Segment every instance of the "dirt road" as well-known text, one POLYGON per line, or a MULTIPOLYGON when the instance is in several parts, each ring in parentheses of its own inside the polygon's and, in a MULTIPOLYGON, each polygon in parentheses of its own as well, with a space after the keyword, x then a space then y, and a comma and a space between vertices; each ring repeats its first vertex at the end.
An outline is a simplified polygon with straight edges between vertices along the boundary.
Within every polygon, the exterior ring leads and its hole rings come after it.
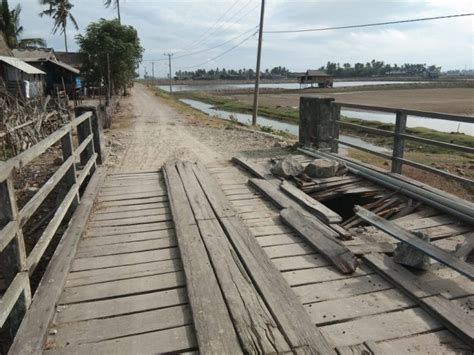
POLYGON ((110 167, 116 171, 151 171, 160 168, 167 159, 175 159, 199 160, 205 163, 227 160, 243 151, 269 148, 282 144, 278 139, 251 132, 235 129, 224 123, 216 127, 204 119, 197 120, 172 107, 164 99, 154 96, 144 85, 136 84, 129 97, 121 101, 122 111, 115 120, 111 130, 105 132, 111 152, 110 167))

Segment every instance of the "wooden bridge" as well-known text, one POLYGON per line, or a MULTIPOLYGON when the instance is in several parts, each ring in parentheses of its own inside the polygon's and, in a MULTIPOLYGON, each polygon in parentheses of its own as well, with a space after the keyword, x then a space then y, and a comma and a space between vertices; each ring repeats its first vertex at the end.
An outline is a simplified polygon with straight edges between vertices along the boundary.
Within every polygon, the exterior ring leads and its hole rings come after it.
MULTIPOLYGON (((97 119, 93 113, 85 113, 44 142, 0 167, 2 227, 0 234, 0 249, 9 266, 3 273, 6 286, 0 305, 0 323, 16 334, 9 354, 50 354, 249 353, 317 353, 324 354, 449 353, 470 352, 474 348, 472 313, 474 292, 472 264, 465 261, 472 251, 473 227, 469 222, 408 196, 404 192, 364 178, 357 169, 348 163, 349 172, 343 176, 325 179, 281 181, 270 173, 271 161, 282 157, 249 160, 242 157, 205 166, 198 162, 171 161, 158 171, 112 173, 99 165, 97 159, 102 159, 97 119), (16 206, 12 185, 12 170, 27 164, 57 141, 63 142, 64 164, 21 210, 16 206), (27 256, 23 244, 22 227, 60 181, 70 187, 34 249, 27 256), (438 261, 426 272, 417 272, 394 262, 393 251, 400 240, 438 261), (32 298, 29 278, 62 222, 70 213, 71 219, 32 298), (363 206, 351 218, 338 211, 338 204, 347 204, 350 198, 363 206), (431 237, 431 243, 413 237, 413 232, 423 232, 431 237), (78 142, 74 141, 72 132, 77 129, 78 142)), ((311 154, 334 158, 329 152, 303 150, 292 157, 304 165, 315 159, 311 154)), ((420 183, 401 177, 402 182, 424 190, 420 183)), ((447 198, 446 194, 430 189, 431 193, 447 198)), ((466 202, 451 196, 451 201, 461 204, 466 202)))

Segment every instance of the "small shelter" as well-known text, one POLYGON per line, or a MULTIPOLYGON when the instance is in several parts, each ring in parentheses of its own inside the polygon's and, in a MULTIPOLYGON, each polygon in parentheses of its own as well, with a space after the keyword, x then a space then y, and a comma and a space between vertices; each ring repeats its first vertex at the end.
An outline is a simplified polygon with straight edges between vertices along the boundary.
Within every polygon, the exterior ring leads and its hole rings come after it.
POLYGON ((328 88, 333 87, 333 76, 329 75, 324 72, 316 70, 308 70, 305 74, 300 75, 299 78, 300 88, 314 87, 315 86, 322 88, 328 88))
POLYGON ((65 63, 70 66, 76 69, 81 70, 81 69, 83 62, 82 58, 82 54, 78 52, 65 52, 55 51, 55 54, 58 61, 61 62, 65 63))
POLYGON ((65 90, 68 95, 73 95, 81 86, 80 71, 77 69, 63 62, 58 60, 53 49, 41 48, 29 48, 25 49, 14 49, 13 53, 15 57, 20 58, 29 64, 37 68, 46 73, 46 89, 47 93, 52 95, 56 92, 65 90))
POLYGON ((17 58, 5 56, 0 56, 0 73, 3 83, 0 85, 0 89, 14 96, 18 96, 27 99, 34 99, 42 97, 44 94, 44 83, 45 73, 39 69, 17 58))

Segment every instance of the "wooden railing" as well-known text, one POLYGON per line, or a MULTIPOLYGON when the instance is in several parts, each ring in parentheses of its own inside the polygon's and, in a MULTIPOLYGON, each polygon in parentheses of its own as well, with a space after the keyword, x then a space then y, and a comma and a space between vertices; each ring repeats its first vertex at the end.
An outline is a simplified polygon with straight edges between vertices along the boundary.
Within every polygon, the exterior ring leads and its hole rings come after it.
POLYGON ((93 174, 101 156, 99 126, 96 113, 88 111, 82 114, 34 146, 13 158, 0 164, 0 264, 3 274, 4 281, 7 287, 3 297, 0 294, 0 329, 9 319, 9 330, 13 336, 31 302, 30 276, 34 273, 39 263, 61 224, 76 208, 80 202, 80 190, 87 177, 93 174), (62 149, 63 163, 21 209, 18 208, 13 183, 13 177, 14 171, 25 167, 60 141, 62 149), (29 254, 27 255, 23 233, 23 228, 59 183, 66 186, 67 190, 49 222, 29 254), (73 134, 77 135, 77 147, 74 147, 73 134))
POLYGON ((417 162, 408 159, 404 157, 406 141, 412 141, 444 148, 451 151, 474 154, 474 148, 467 146, 426 138, 410 134, 407 134, 407 121, 409 121, 411 116, 474 124, 474 117, 422 111, 382 107, 338 102, 331 102, 332 106, 336 109, 332 112, 337 116, 332 120, 340 125, 339 126, 380 136, 393 137, 393 149, 391 154, 384 153, 344 141, 334 136, 334 140, 341 144, 382 157, 391 161, 391 173, 402 174, 402 165, 407 165, 441 176, 454 180, 464 185, 473 186, 474 182, 470 179, 417 162), (344 108, 348 108, 371 112, 382 112, 395 114, 395 123, 393 131, 370 127, 359 124, 345 122, 340 120, 340 111, 344 108))

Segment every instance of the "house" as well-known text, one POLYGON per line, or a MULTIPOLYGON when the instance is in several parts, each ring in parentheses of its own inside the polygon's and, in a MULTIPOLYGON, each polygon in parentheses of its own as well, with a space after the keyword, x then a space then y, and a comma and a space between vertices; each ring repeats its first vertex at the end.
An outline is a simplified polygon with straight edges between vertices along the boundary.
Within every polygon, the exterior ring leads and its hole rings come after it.
POLYGON ((75 69, 81 70, 82 64, 83 64, 82 59, 82 54, 77 52, 64 52, 56 51, 55 54, 58 61, 65 63, 72 67, 77 68, 75 69))
POLYGON ((313 87, 316 85, 321 88, 328 88, 333 86, 333 78, 332 76, 321 71, 315 70, 307 70, 304 74, 300 75, 299 78, 300 87, 313 87))
POLYGON ((46 94, 54 95, 58 91, 63 91, 65 90, 68 95, 74 94, 81 86, 80 72, 78 69, 58 60, 54 50, 50 48, 29 48, 25 49, 14 49, 13 53, 15 57, 21 59, 31 65, 46 73, 46 94))
POLYGON ((0 75, 2 82, 0 86, 0 91, 6 92, 11 95, 20 97, 26 99, 33 99, 42 97, 44 95, 45 77, 45 72, 17 58, 6 56, 0 56, 0 75))

